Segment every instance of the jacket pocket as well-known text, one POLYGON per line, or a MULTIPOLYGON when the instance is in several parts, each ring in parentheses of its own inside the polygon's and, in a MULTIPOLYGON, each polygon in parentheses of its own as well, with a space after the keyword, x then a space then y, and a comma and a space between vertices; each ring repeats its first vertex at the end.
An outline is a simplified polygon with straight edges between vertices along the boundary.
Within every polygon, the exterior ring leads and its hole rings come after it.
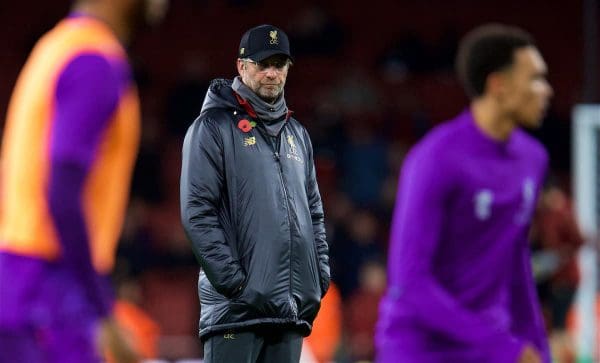
POLYGON ((239 314, 243 314, 249 318, 288 318, 293 317, 292 310, 287 299, 283 296, 274 296, 270 293, 266 292, 262 292, 248 285, 239 296, 231 300, 231 310, 239 314))
POLYGON ((320 261, 318 257, 316 245, 316 241, 313 245, 313 254, 315 265, 316 273, 316 277, 318 285, 321 291, 320 297, 322 298, 327 290, 328 286, 328 282, 327 281, 327 286, 325 286, 325 280, 323 276, 322 277, 320 261))
POLYGON ((215 305, 223 302, 227 300, 227 298, 219 293, 215 289, 210 282, 202 270, 199 275, 198 284, 198 292, 200 303, 203 305, 215 305))

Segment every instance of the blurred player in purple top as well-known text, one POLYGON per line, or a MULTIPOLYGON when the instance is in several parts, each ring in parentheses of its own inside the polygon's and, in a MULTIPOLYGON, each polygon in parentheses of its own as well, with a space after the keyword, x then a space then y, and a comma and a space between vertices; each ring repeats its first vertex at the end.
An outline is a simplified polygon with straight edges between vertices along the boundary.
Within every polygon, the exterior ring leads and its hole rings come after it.
POLYGON ((73 12, 38 41, 20 75, 11 98, 2 143, 0 238, 0 363, 81 363, 100 362, 101 353, 108 350, 118 363, 137 361, 136 354, 127 343, 112 316, 114 299, 109 275, 114 265, 116 247, 123 222, 132 171, 138 147, 140 123, 138 97, 123 44, 130 40, 135 30, 149 16, 159 18, 166 5, 164 0, 79 0, 74 2, 73 12))
POLYGON ((521 129, 539 127, 553 89, 546 80, 546 65, 531 36, 518 28, 494 24, 480 27, 467 34, 461 42, 457 58, 457 71, 471 100, 470 106, 454 119, 434 129, 409 152, 402 169, 390 240, 388 289, 380 304, 380 314, 376 331, 377 363, 525 363, 552 362, 532 276, 528 244, 528 232, 537 197, 547 169, 547 154, 542 145, 521 129))

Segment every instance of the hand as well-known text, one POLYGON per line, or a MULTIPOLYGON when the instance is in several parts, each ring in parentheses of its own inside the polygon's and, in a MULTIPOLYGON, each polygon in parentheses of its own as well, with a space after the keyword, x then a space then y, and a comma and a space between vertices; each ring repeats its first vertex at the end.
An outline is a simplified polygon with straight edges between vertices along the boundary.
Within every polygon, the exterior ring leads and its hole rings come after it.
POLYGON ((521 352, 517 361, 517 363, 542 363, 541 356, 537 349, 532 346, 533 345, 528 344, 526 345, 525 345, 521 352))
POLYGON ((101 321, 99 329, 100 329, 98 337, 99 339, 98 343, 100 352, 109 356, 107 357, 109 362, 120 363, 138 363, 140 358, 131 343, 127 339, 125 333, 112 316, 101 321))

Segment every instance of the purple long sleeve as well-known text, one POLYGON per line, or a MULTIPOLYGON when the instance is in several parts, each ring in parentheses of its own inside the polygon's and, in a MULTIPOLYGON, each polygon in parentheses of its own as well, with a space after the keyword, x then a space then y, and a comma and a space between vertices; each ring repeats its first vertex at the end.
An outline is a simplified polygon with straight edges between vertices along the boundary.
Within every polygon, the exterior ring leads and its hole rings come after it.
POLYGON ((550 348, 547 339, 545 339, 545 327, 543 321, 543 317, 537 303, 538 300, 534 282, 529 249, 525 247, 517 251, 516 256, 514 260, 513 275, 511 283, 511 310, 513 317, 513 322, 511 330, 515 335, 519 336, 536 345, 542 354, 543 362, 551 362, 550 348))
POLYGON ((394 223, 397 228, 393 231, 390 258, 396 260, 395 266, 390 267, 391 271, 404 270, 399 273, 391 272, 390 277, 392 292, 398 294, 398 299, 404 300, 407 309, 406 313, 412 315, 421 324, 431 331, 455 340, 458 344, 470 346, 473 351, 480 351, 482 361, 499 363, 515 361, 522 342, 501 329, 492 320, 464 308, 442 285, 434 276, 435 253, 443 239, 442 233, 445 215, 444 205, 452 188, 453 181, 444 171, 440 160, 432 150, 415 155, 408 161, 404 169, 399 192, 402 199, 401 206, 394 219, 394 223), (503 352, 503 357, 498 356, 494 351, 503 352))
POLYGON ((523 132, 517 129, 508 141, 502 143, 489 139, 478 130, 469 111, 433 131, 411 151, 403 166, 391 234, 388 273, 388 289, 381 303, 376 338, 378 349, 378 362, 466 362, 513 363, 525 344, 533 344, 542 354, 545 362, 550 363, 546 340, 539 315, 539 308, 529 267, 527 233, 538 190, 544 176, 547 157, 542 147, 523 132))
POLYGON ((55 113, 51 130, 50 149, 50 175, 48 187, 49 209, 59 236, 62 253, 62 262, 79 280, 100 316, 106 316, 112 308, 113 298, 108 276, 103 276, 96 273, 92 264, 87 229, 83 213, 82 196, 86 178, 93 164, 103 134, 117 106, 124 80, 119 78, 119 67, 100 55, 92 54, 81 54, 73 59, 62 72, 57 83, 55 99, 55 113))

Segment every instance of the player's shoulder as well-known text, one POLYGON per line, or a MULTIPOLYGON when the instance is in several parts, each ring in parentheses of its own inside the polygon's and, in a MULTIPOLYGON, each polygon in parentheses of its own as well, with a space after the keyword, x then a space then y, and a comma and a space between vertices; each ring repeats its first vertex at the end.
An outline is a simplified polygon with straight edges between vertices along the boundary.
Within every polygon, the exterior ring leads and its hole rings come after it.
POLYGON ((64 55, 68 56, 74 53, 78 53, 82 51, 93 52, 100 52, 112 58, 120 58, 127 61, 127 53, 123 46, 114 33, 108 29, 104 23, 92 17, 82 15, 78 16, 70 16, 63 19, 41 37, 36 46, 45 55, 46 59, 50 59, 64 55))
POLYGON ((108 76, 108 75, 116 77, 126 69, 126 67, 111 59, 104 54, 97 52, 90 52, 82 51, 73 54, 66 60, 62 73, 73 72, 81 74, 90 73, 95 73, 104 76, 108 76))
POLYGON ((436 155, 440 160, 445 156, 449 156, 453 151, 458 149, 462 142, 464 134, 466 130, 466 124, 461 114, 460 115, 452 119, 445 121, 431 129, 413 148, 412 153, 422 155, 436 155))
POLYGON ((407 155, 403 163, 402 170, 402 175, 418 175, 437 180, 435 184, 439 186, 443 185, 448 186, 452 185, 456 182, 461 163, 464 158, 463 148, 459 139, 464 143, 464 130, 463 121, 459 117, 446 121, 433 128, 416 144, 411 149, 407 155))
POLYGON ((83 91, 90 89, 94 90, 94 94, 99 96, 103 95, 118 99, 126 87, 132 83, 132 76, 127 64, 114 61, 102 54, 82 52, 83 53, 74 54, 62 67, 58 76, 58 83, 56 89, 56 93, 67 90, 76 94, 83 91))
POLYGON ((548 153, 544 145, 536 138, 525 131, 521 129, 517 128, 514 132, 514 141, 520 155, 523 157, 531 159, 531 161, 536 162, 543 164, 547 163, 549 158, 548 153))

